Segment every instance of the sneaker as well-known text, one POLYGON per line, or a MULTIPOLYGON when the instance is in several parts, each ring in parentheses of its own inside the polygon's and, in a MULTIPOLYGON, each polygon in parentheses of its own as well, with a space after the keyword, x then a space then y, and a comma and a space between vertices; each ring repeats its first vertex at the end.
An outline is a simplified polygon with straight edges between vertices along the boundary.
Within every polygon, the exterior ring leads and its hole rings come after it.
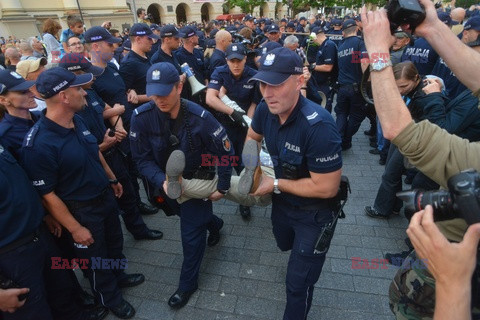
POLYGON ((400 253, 389 253, 385 254, 385 258, 388 262, 390 264, 399 267, 401 267, 403 263, 408 256, 412 250, 407 250, 409 251, 403 251, 400 253))
POLYGON ((257 189, 260 182, 261 170, 259 164, 259 147, 257 141, 253 140, 249 140, 245 142, 244 148, 242 152, 242 161, 245 167, 245 170, 239 180, 238 187, 238 192, 243 195, 247 195, 253 192, 257 189))
POLYGON ((366 215, 367 215, 374 218, 387 219, 389 218, 389 215, 385 215, 381 213, 375 209, 371 206, 366 206, 364 210, 366 215))
POLYGON ((167 177, 167 196, 172 199, 176 199, 180 197, 182 193, 181 181, 180 179, 182 174, 185 167, 185 154, 180 150, 174 150, 171 154, 167 161, 166 168, 165 172, 167 177))

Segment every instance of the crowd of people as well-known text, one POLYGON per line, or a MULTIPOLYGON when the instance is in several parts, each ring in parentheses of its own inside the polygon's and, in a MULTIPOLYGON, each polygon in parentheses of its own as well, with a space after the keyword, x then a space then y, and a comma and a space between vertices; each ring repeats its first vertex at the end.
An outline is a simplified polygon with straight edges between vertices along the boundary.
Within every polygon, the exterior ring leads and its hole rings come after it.
MULTIPOLYGON (((480 139, 479 78, 476 68, 480 60, 480 7, 438 9, 428 0, 420 0, 426 11, 426 20, 412 32, 407 25, 392 31, 384 9, 344 17, 313 15, 308 18, 274 20, 246 15, 242 21, 212 21, 203 24, 161 25, 150 23, 143 8, 137 11, 139 22, 124 30, 114 29, 111 22, 85 29, 81 18, 69 15, 65 31, 55 19, 46 19, 41 40, 34 36, 21 40, 0 38, 0 180, 2 213, 0 217, 0 278, 5 287, 0 289, 1 319, 103 319, 110 311, 119 318, 128 319, 136 315, 133 306, 123 298, 121 288, 140 285, 146 278, 141 274, 124 273, 123 237, 119 216, 136 241, 159 240, 164 234, 147 226, 141 216, 163 210, 167 215, 179 215, 183 255, 183 260, 177 289, 167 302, 174 309, 182 308, 196 291, 205 247, 218 245, 224 221, 213 213, 212 202, 224 198, 238 203, 242 219, 251 219, 250 206, 271 206, 272 229, 278 248, 291 252, 286 275, 286 304, 283 319, 306 319, 331 240, 340 208, 337 194, 341 183, 342 154, 352 148, 352 139, 365 119, 369 120, 370 153, 379 155, 379 164, 386 167, 373 205, 364 208, 368 217, 386 219, 401 212, 402 202, 396 195, 408 183, 413 189, 434 190, 447 187, 447 180, 460 171, 472 167, 479 170, 477 143, 480 139), (86 262, 82 272, 89 279, 92 295, 81 288, 72 268, 52 268, 52 257, 72 263, 86 262), (362 77, 369 68, 372 99, 362 93, 362 77), (150 204, 140 201, 140 188, 144 189, 150 204)), ((390 306, 397 318, 425 318, 465 319, 478 316, 480 299, 475 261, 480 225, 469 226, 460 218, 434 222, 431 206, 422 212, 403 211, 410 224, 405 241, 411 250, 386 256, 390 263, 428 259, 428 269, 400 269, 390 288, 390 306)))

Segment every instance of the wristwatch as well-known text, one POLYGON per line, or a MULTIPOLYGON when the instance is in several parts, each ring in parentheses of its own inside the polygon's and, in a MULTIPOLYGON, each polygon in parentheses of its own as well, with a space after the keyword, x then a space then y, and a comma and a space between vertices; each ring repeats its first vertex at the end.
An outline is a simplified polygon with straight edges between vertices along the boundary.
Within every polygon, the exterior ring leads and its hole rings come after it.
POLYGON ((280 194, 281 192, 278 186, 279 182, 279 180, 278 179, 274 179, 274 188, 273 192, 276 194, 280 194))
POLYGON ((380 58, 375 62, 371 63, 369 69, 371 72, 375 71, 377 72, 382 70, 390 66, 392 66, 392 64, 391 60, 389 60, 380 58))
POLYGON ((119 183, 118 179, 109 179, 109 183, 112 184, 117 185, 119 183))
POLYGON ((225 190, 217 189, 217 191, 223 195, 227 194, 228 190, 229 189, 225 190))

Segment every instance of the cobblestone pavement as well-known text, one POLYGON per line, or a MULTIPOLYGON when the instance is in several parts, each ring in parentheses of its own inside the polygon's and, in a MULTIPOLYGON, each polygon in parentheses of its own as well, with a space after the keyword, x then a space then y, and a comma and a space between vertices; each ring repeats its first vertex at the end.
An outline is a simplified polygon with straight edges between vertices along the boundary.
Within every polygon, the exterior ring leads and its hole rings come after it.
MULTIPOLYGON (((176 289, 182 261, 179 219, 175 217, 167 217, 161 212, 153 216, 143 217, 149 227, 161 229, 165 237, 158 241, 135 241, 129 233, 125 232, 124 252, 128 259, 128 272, 143 272, 146 277, 145 283, 137 287, 124 290, 125 298, 137 309, 135 319, 170 320, 235 319, 249 320, 272 319, 282 319, 285 302, 285 275, 289 253, 283 253, 276 246, 271 229, 270 208, 252 207, 252 219, 248 222, 243 221, 235 204, 222 200, 214 205, 214 212, 225 221, 219 246, 207 249, 201 268, 199 288, 185 307, 178 311, 171 310, 166 301, 176 289)), ((353 148, 343 154, 344 164, 343 173, 349 177, 352 187, 352 193, 345 208, 346 218, 339 221, 321 276, 314 292, 313 303, 308 319, 394 319, 388 305, 388 289, 396 270, 392 265, 386 270, 352 270, 352 257, 383 259, 385 253, 406 250, 404 242, 407 221, 402 215, 386 220, 371 219, 364 214, 364 206, 372 205, 380 182, 384 167, 378 164, 378 157, 367 153, 370 148, 368 139, 362 132, 369 127, 366 120, 353 140, 353 148)), ((116 319, 111 313, 107 319, 116 319)))

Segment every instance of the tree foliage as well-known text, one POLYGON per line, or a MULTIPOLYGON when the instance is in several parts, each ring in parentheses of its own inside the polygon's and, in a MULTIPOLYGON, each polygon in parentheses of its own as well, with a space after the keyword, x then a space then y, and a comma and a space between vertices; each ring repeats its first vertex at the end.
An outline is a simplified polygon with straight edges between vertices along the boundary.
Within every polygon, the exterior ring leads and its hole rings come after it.
POLYGON ((224 4, 228 5, 229 8, 233 8, 235 6, 240 7, 243 13, 248 14, 252 14, 254 10, 254 8, 262 5, 266 3, 266 0, 225 0, 224 4))

